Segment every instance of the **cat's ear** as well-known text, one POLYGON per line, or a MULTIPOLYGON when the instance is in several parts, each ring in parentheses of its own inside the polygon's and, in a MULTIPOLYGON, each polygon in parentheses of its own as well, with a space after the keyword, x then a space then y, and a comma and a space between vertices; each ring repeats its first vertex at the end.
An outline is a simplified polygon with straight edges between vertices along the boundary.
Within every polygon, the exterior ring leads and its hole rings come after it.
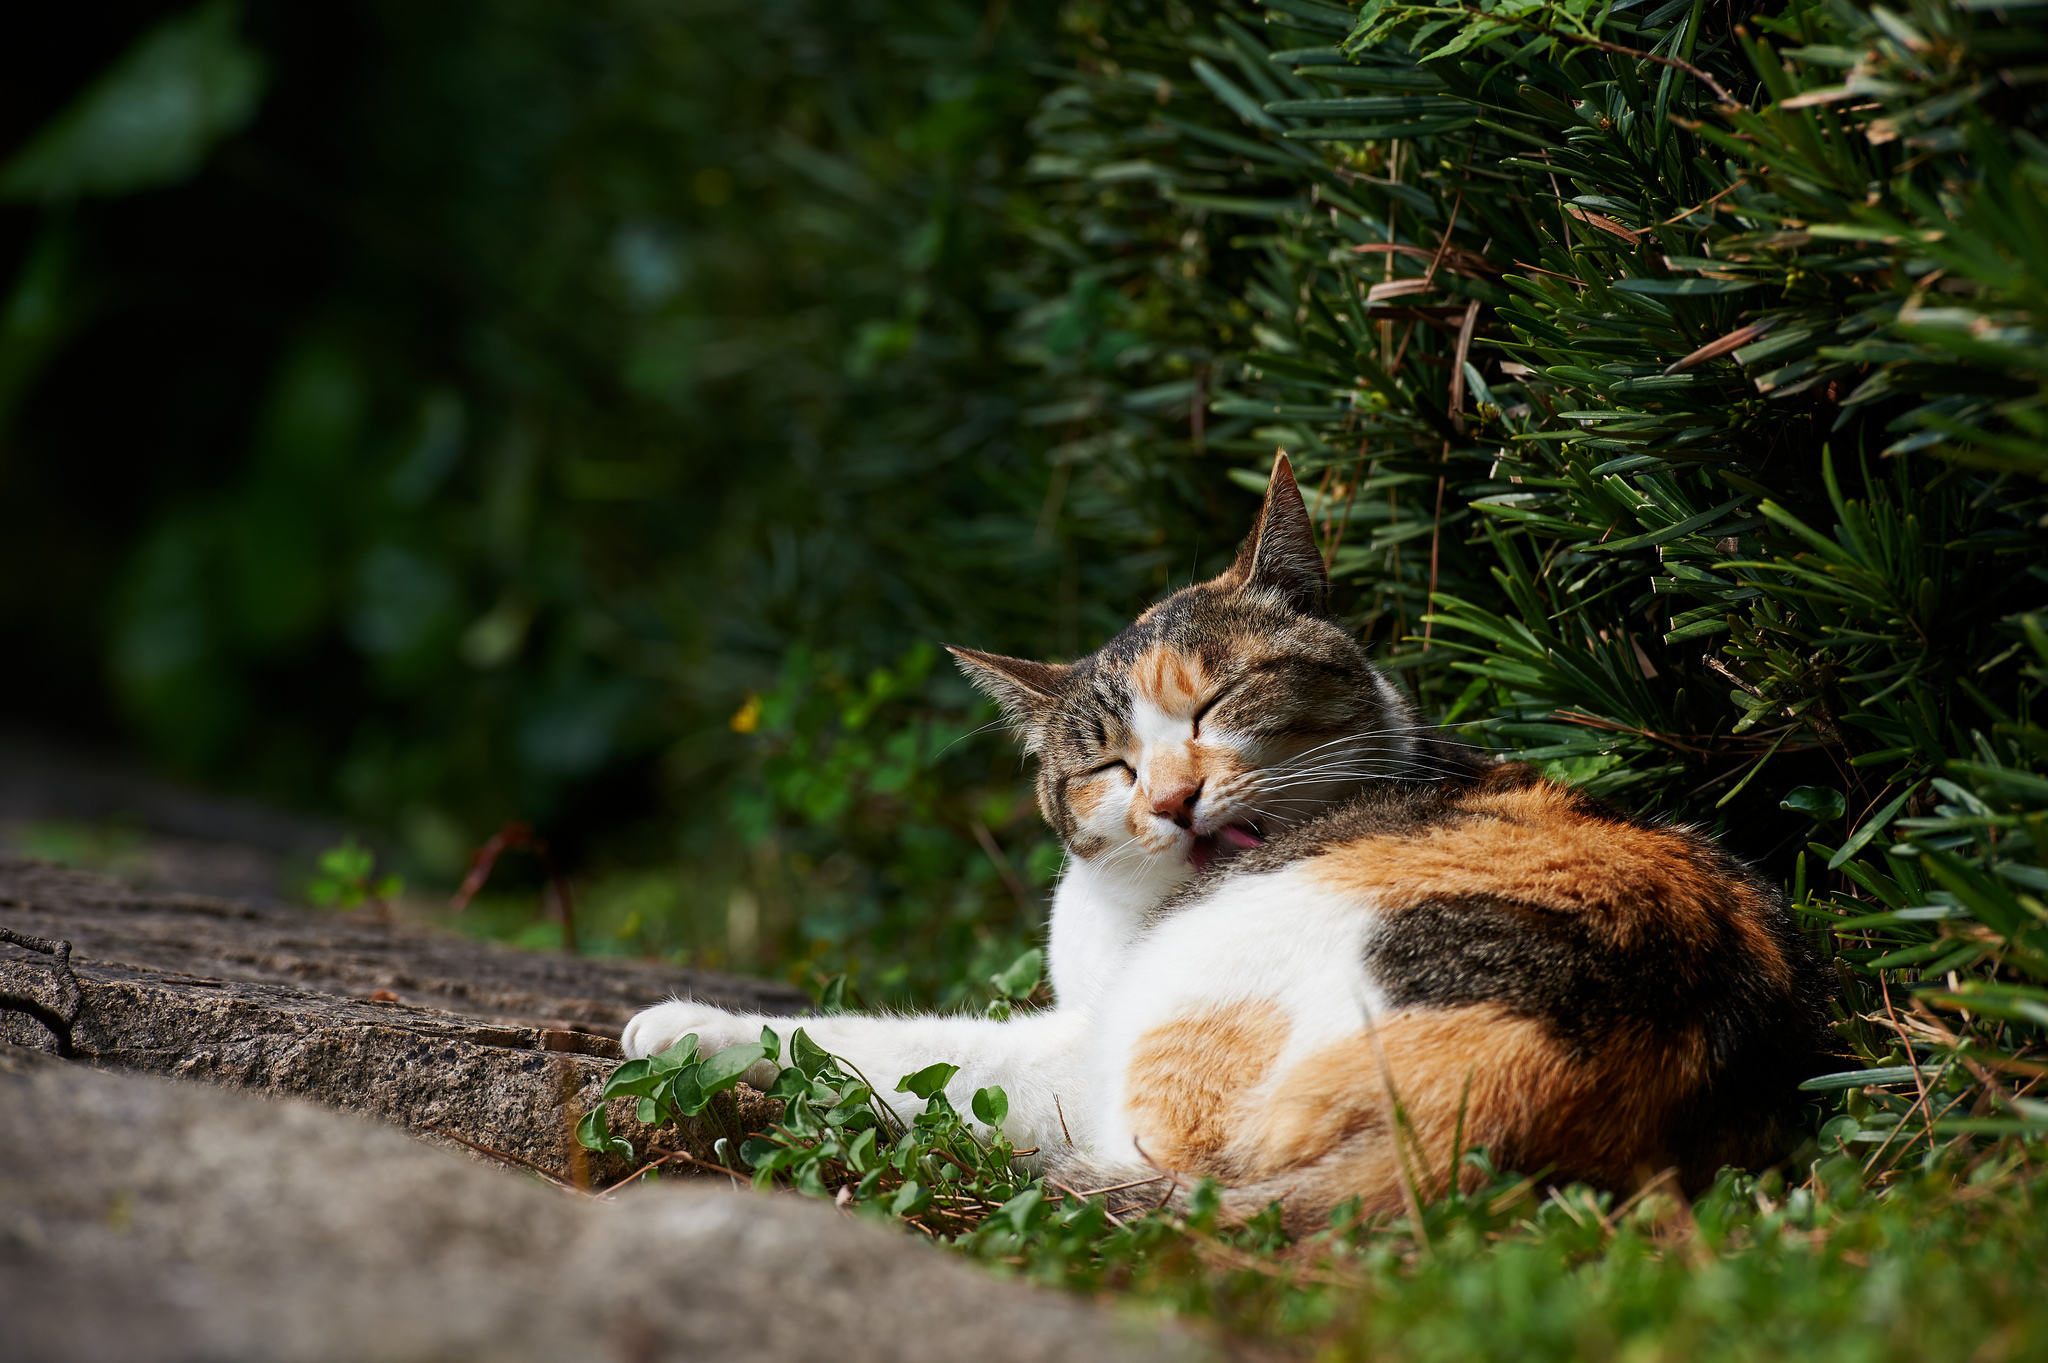
POLYGON ((1291 463, 1285 454, 1277 454, 1258 521, 1231 568, 1216 579, 1216 585, 1232 591, 1262 588, 1277 590, 1295 610, 1311 614, 1321 614, 1328 587, 1328 577, 1311 520, 1293 476, 1291 463))
POLYGON ((977 687, 996 701, 1021 737, 1027 751, 1038 751, 1045 719, 1062 703, 1072 670, 1070 665, 1045 663, 994 655, 969 649, 947 646, 964 674, 977 687))

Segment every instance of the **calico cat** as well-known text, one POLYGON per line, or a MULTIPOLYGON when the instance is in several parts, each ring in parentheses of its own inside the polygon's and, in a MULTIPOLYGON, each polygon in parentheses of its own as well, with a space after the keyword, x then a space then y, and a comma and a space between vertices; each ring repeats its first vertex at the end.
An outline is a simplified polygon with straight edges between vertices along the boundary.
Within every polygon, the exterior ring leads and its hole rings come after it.
POLYGON ((997 699, 1039 763, 1040 808, 1071 854, 1053 902, 1049 956, 1055 1007, 1003 1022, 971 1017, 761 1018, 678 1000, 643 1011, 625 1029, 626 1054, 649 1055, 694 1032, 707 1052, 799 1026, 882 1084, 941 1060, 960 1065, 947 1094, 963 1112, 976 1088, 1000 1084, 1010 1097, 1006 1131, 1019 1147, 1039 1146, 1056 1178, 1082 1189, 1210 1177, 1226 1186, 1225 1210, 1247 1215, 1278 1198, 1291 1228, 1313 1227, 1347 1197, 1375 1213, 1445 1190, 1458 1144, 1487 1146, 1496 1164, 1620 1188, 1673 1165, 1695 1187, 1721 1166, 1773 1158, 1796 1081, 1819 1068, 1821 976, 1777 893, 1695 831, 1627 818, 1513 763, 1482 760, 1437 739, 1323 607, 1328 578, 1286 458, 1278 458, 1259 521, 1229 571, 1167 597, 1096 653, 1066 666, 952 650, 971 679, 997 699))

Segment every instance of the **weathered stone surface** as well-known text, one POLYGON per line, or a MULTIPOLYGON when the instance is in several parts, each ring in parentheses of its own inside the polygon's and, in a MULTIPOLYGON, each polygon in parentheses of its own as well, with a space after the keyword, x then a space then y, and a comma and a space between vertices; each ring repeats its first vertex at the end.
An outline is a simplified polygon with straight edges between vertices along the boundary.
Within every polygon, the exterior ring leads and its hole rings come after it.
MULTIPOLYGON (((801 1000, 778 986, 633 961, 586 960, 524 952, 394 924, 248 906, 203 897, 143 894, 112 881, 29 862, 0 860, 0 927, 73 943, 72 963, 85 999, 72 1038, 75 1055, 96 1064, 235 1085, 275 1096, 303 1097, 391 1121, 425 1137, 464 1139, 563 1178, 604 1182, 626 1171, 611 1159, 587 1166, 570 1136, 574 1122, 596 1099, 619 1051, 613 1037, 633 1009, 679 991, 741 1007, 790 1009, 801 1000), (470 1002, 474 1012, 366 998, 380 990, 424 1000, 470 1002)), ((683 1133, 694 1154, 708 1155, 712 1139, 761 1129, 778 1107, 742 1088, 683 1133)), ((0 944, 0 991, 56 1001, 47 958, 0 944)), ((23 1014, 0 1013, 0 1041, 46 1048, 49 1035, 23 1014)), ((645 1151, 649 1135, 622 1101, 613 1105, 613 1126, 645 1151)))
POLYGON ((615 1038, 635 1010, 675 994, 740 1009, 787 1013, 807 1005, 806 996, 787 985, 692 970, 660 962, 524 951, 400 922, 250 904, 207 896, 139 891, 117 881, 20 858, 0 857, 0 923, 39 936, 72 940, 76 959, 184 973, 198 978, 288 985, 301 990, 365 998, 382 991, 403 1002, 454 1010, 470 1018, 595 1033, 615 1038))
POLYGON ((358 1360, 656 1360, 1036 1363, 1209 1357, 1210 1349, 1185 1334, 1123 1319, 1071 1298, 996 1281, 908 1237, 850 1221, 823 1203, 670 1183, 594 1201, 430 1150, 392 1131, 303 1103, 259 1100, 205 1086, 102 1073, 13 1048, 0 1048, 0 1355, 10 1359, 151 1363, 358 1360))

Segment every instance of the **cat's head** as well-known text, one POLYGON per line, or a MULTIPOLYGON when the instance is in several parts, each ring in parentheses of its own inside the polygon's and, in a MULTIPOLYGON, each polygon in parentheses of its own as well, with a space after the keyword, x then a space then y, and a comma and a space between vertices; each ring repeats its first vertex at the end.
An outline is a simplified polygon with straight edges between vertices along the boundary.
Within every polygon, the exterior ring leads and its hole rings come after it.
POLYGON ((1038 755, 1040 808, 1072 854, 1103 867, 1127 867, 1134 878, 1172 883, 1264 841, 1377 780, 1405 778, 1416 771, 1417 719, 1404 697, 1374 669, 1351 634, 1323 612, 1329 579, 1302 499, 1285 456, 1277 460, 1257 524, 1228 571, 1161 600, 1097 652, 1068 664, 1038 663, 952 648, 968 678, 1000 703, 1028 750, 1038 755))

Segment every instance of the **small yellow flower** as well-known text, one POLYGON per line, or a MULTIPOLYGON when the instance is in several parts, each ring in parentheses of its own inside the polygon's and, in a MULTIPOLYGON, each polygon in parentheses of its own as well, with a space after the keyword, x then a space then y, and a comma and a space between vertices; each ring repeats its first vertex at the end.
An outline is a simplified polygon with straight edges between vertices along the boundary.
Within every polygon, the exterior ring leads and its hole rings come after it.
POLYGON ((742 706, 732 716, 729 721, 729 726, 735 733, 747 734, 756 731, 760 724, 761 702, 757 693, 749 692, 742 706))

